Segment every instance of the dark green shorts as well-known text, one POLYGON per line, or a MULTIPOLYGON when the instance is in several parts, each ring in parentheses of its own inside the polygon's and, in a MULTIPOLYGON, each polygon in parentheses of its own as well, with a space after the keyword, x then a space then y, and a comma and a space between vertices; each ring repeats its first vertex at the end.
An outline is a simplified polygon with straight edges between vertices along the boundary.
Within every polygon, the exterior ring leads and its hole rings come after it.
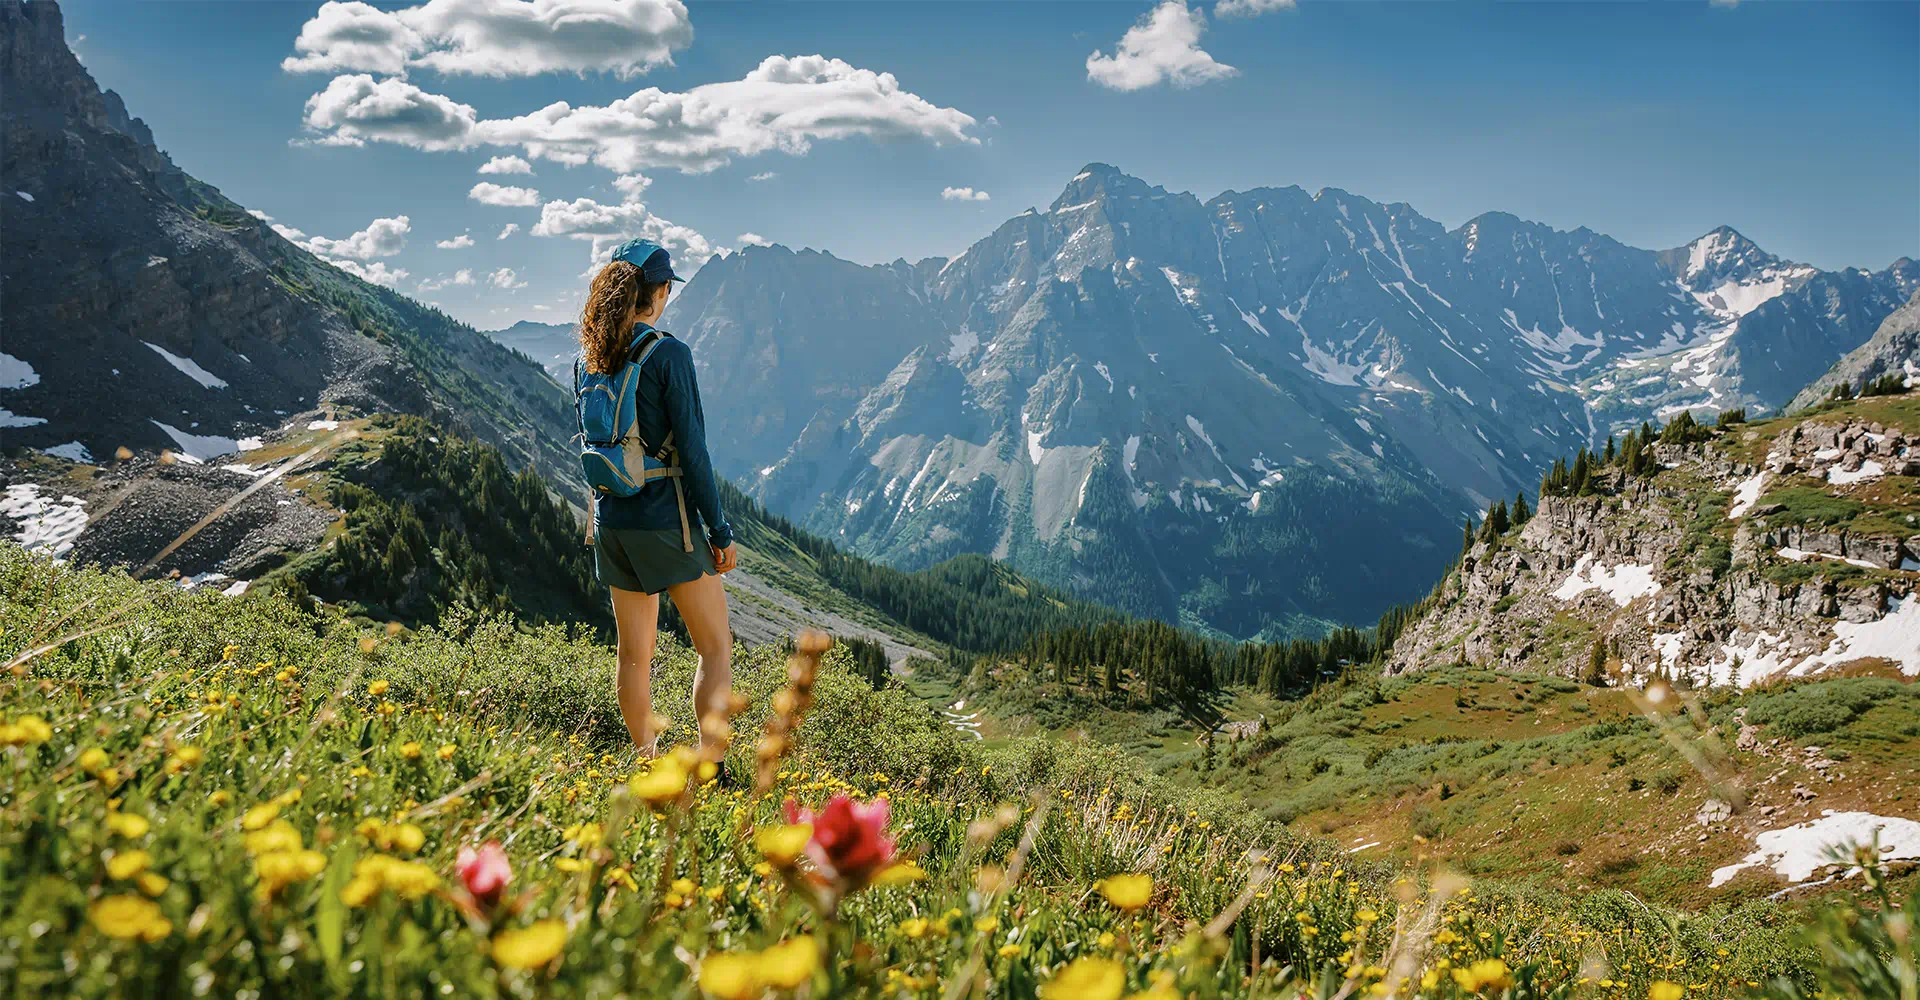
POLYGON ((672 586, 697 579, 714 571, 711 551, 701 541, 696 541, 694 553, 684 551, 682 534, 676 530, 614 529, 599 527, 596 531, 594 550, 597 580, 613 588, 657 595, 672 586))

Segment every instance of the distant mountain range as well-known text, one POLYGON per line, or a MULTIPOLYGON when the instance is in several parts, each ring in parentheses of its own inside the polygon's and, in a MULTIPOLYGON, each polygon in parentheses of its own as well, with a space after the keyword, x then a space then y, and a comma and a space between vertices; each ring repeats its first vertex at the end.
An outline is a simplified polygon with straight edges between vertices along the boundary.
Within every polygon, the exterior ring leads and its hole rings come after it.
POLYGON ((670 307, 664 323, 696 348, 717 463, 774 510, 868 555, 912 568, 962 552, 988 552, 1040 577, 1126 609, 1244 636, 1329 619, 1362 620, 1423 590, 1457 549, 1462 517, 1537 483, 1543 464, 1622 427, 1692 409, 1778 409, 1920 287, 1920 268, 1904 257, 1883 271, 1825 271, 1777 259, 1727 227, 1667 252, 1636 249, 1584 228, 1566 232, 1492 212, 1451 231, 1402 204, 1382 205, 1337 189, 1264 188, 1199 199, 1090 163, 1045 211, 1023 211, 956 257, 863 267, 817 251, 755 246, 705 265, 670 307))
POLYGON ((555 381, 564 386, 570 383, 572 363, 579 350, 575 324, 570 323, 558 324, 523 320, 506 329, 487 331, 487 335, 500 343, 526 355, 542 367, 555 381))

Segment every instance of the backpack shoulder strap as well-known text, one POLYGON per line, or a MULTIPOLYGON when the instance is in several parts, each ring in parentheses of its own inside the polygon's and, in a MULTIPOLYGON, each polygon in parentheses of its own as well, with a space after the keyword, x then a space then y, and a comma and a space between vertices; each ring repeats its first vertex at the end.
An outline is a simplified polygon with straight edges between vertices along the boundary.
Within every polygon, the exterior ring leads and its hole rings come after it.
POLYGON ((629 354, 629 363, 638 366, 642 366, 654 350, 665 339, 671 338, 671 334, 659 329, 650 329, 648 333, 635 343, 629 354))

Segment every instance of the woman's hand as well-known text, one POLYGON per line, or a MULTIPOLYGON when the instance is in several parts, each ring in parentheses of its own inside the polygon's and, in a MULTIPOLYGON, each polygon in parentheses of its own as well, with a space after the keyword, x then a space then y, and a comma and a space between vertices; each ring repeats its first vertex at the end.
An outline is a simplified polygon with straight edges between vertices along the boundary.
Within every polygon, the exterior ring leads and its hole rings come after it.
POLYGON ((724 574, 736 568, 738 563, 736 546, 731 544, 723 549, 710 547, 716 574, 724 574))

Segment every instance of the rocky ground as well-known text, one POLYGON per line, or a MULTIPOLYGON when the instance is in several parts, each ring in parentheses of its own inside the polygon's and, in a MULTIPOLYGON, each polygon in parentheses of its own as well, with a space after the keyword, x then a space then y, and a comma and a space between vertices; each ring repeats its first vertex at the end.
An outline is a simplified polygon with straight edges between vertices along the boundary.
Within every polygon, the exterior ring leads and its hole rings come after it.
POLYGON ((1663 471, 1649 479, 1609 471, 1599 495, 1543 498, 1532 520, 1496 543, 1477 542, 1445 582, 1435 610, 1398 639, 1388 672, 1458 661, 1510 669, 1526 665, 1578 677, 1587 667, 1597 640, 1613 673, 1659 674, 1700 683, 1751 683, 1782 674, 1804 675, 1847 666, 1889 665, 1906 674, 1920 674, 1920 530, 1920 407, 1907 397, 1886 397, 1808 416, 1737 427, 1701 445, 1659 448, 1663 471))
POLYGON ((118 565, 138 570, 190 531, 194 532, 148 570, 149 576, 177 576, 192 585, 213 584, 225 587, 260 576, 293 555, 319 545, 336 513, 319 508, 277 481, 253 488, 268 472, 233 461, 226 466, 136 458, 101 469, 42 460, 0 462, 0 478, 11 497, 37 497, 41 504, 16 503, 0 509, 0 530, 30 548, 40 547, 76 563, 118 565), (73 530, 53 534, 48 531, 53 518, 64 518, 73 530), (83 511, 84 525, 70 523, 83 511))

